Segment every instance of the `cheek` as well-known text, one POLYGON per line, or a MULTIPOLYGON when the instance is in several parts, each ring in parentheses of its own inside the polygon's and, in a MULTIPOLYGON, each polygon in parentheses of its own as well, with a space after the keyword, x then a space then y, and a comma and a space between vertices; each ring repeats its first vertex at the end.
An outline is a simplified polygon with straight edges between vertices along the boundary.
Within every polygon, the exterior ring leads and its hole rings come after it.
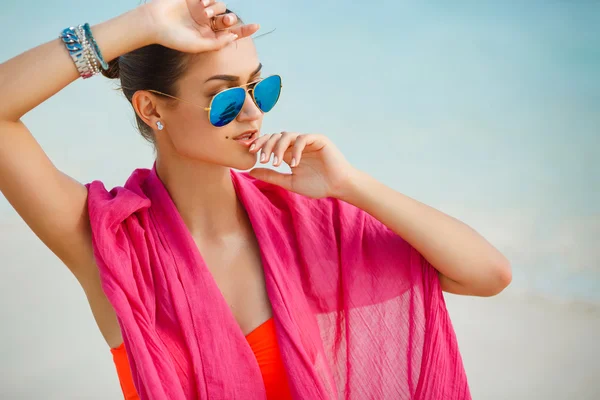
POLYGON ((178 150, 187 148, 191 146, 195 148, 195 142, 202 141, 208 138, 204 133, 215 128, 209 123, 206 112, 199 110, 195 110, 187 111, 183 112, 176 112, 168 117, 169 136, 174 145, 178 150))
POLYGON ((222 146, 227 145, 232 142, 232 138, 239 134, 239 126, 236 131, 236 124, 232 123, 221 128, 214 127, 209 121, 207 112, 203 111, 186 111, 184 112, 178 112, 168 116, 169 137, 174 147, 179 154, 194 158, 207 158, 206 155, 215 151, 222 146))

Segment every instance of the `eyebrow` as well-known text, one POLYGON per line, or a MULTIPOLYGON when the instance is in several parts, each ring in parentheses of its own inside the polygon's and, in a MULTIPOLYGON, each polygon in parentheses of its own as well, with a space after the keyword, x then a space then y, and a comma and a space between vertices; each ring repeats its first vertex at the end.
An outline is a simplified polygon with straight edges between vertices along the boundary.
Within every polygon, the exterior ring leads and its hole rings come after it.
MULTIPOLYGON (((206 80, 205 83, 210 81, 213 80, 221 80, 230 82, 234 82, 239 81, 240 77, 239 76, 229 75, 215 75, 206 80)), ((263 67, 262 64, 259 64, 258 68, 250 74, 250 78, 255 75, 259 73, 263 67)))

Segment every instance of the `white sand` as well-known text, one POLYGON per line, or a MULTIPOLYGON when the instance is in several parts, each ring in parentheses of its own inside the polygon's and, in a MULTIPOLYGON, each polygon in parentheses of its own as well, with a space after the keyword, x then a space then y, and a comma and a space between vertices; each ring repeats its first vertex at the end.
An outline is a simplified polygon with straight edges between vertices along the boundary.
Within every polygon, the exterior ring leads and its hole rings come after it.
POLYGON ((535 399, 600 400, 600 307, 578 303, 562 304, 522 295, 513 294, 508 290, 499 296, 484 299, 447 296, 447 304, 452 317, 474 399, 499 400, 535 399))
MULTIPOLYGON (((122 398, 109 351, 97 330, 84 296, 76 281, 62 265, 20 221, 5 221, 0 228, 1 257, 0 302, 0 399, 14 400, 19 399, 87 399, 102 400, 122 398)), ((447 296, 447 302, 459 340, 474 399, 541 399, 600 400, 600 308, 578 304, 554 304, 548 301, 514 294, 509 290, 498 297, 488 299, 447 296)))

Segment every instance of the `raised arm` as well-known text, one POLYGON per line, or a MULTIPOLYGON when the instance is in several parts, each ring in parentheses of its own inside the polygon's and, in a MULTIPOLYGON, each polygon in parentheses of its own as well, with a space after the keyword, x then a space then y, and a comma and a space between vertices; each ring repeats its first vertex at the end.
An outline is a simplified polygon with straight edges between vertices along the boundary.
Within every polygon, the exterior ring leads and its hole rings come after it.
MULTIPOLYGON (((83 265, 93 265, 89 224, 86 208, 87 190, 83 185, 56 169, 35 139, 21 120, 24 115, 77 79, 80 75, 58 34, 56 39, 28 51, 0 65, 0 127, 0 191, 39 238, 72 270, 83 265)), ((147 14, 144 8, 138 8, 123 15, 93 27, 93 33, 107 60, 111 60, 127 52, 150 43, 151 36, 148 32, 147 14)))
MULTIPOLYGON (((22 54, 0 65, 0 164, 0 191, 39 238, 77 275, 82 266, 93 265, 90 228, 86 209, 87 193, 85 186, 57 170, 21 120, 24 115, 77 79, 80 75, 62 40, 58 38, 58 31, 57 38, 22 54)), ((124 54, 147 45, 158 44, 187 53, 198 53, 220 49, 238 38, 249 36, 258 30, 258 25, 240 25, 234 13, 225 15, 226 5, 212 0, 157 0, 90 28, 106 63, 124 54)))

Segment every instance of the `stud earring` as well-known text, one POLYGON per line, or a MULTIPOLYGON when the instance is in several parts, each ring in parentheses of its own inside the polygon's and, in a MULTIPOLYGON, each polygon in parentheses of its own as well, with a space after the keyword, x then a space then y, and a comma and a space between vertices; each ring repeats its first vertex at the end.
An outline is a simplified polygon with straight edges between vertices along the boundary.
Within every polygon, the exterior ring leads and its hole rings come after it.
POLYGON ((158 130, 161 131, 164 129, 164 126, 161 121, 157 121, 156 125, 157 125, 158 130))

